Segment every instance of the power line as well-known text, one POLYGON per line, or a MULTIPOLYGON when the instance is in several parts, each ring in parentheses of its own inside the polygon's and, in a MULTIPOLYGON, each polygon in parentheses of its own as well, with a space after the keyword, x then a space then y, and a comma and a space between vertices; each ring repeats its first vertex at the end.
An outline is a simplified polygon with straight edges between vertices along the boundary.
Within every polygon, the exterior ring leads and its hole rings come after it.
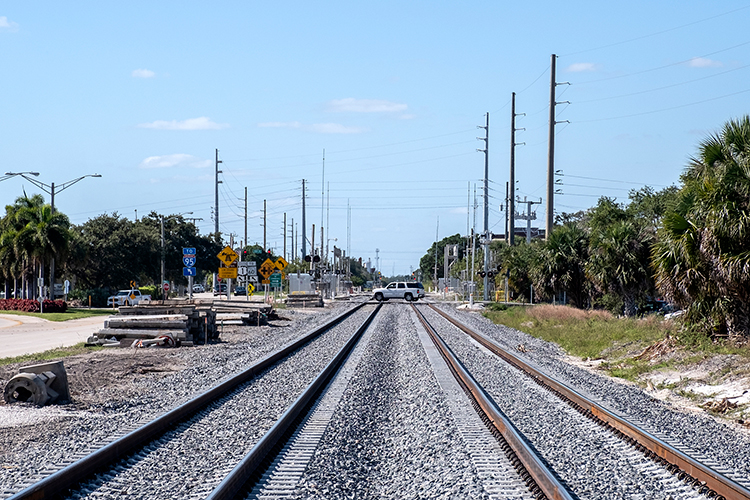
POLYGON ((597 47, 569 53, 562 55, 565 57, 602 49, 637 41, 667 33, 715 19, 743 10, 750 8, 750 4, 745 6, 726 12, 720 14, 689 23, 653 33, 605 45, 597 47))
POLYGON ((737 92, 703 100, 685 104, 638 113, 623 115, 612 117, 584 120, 576 120, 577 123, 589 123, 613 120, 659 113, 692 106, 722 99, 750 92, 750 88, 737 92))

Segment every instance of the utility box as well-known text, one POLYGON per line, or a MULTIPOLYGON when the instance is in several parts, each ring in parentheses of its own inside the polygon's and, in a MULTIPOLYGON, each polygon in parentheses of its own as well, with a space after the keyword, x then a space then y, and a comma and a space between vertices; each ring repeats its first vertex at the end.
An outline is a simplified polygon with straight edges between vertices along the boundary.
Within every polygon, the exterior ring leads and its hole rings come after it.
POLYGON ((312 286, 312 276, 308 274, 298 273, 288 274, 289 284, 289 293, 298 292, 313 292, 314 290, 312 286))

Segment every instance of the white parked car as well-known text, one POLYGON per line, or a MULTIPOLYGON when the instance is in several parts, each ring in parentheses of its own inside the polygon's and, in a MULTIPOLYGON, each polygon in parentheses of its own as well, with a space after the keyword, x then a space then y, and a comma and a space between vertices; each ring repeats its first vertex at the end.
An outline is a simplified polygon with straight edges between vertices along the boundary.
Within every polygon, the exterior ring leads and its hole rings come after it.
POLYGON ((141 303, 148 303, 151 299, 151 295, 142 295, 139 289, 131 289, 129 290, 122 290, 118 291, 117 295, 108 297, 107 301, 107 305, 112 307, 131 306, 141 303))
POLYGON ((418 282, 393 282, 388 284, 385 288, 377 288, 373 290, 373 296, 375 300, 384 301, 391 299, 402 299, 408 301, 415 301, 426 296, 422 283, 418 282))

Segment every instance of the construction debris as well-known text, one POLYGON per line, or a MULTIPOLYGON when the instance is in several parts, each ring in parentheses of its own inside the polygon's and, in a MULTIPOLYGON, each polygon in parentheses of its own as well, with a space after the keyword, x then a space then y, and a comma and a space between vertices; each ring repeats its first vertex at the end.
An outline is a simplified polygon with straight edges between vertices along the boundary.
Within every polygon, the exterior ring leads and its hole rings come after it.
POLYGON ((300 291, 290 293, 287 298, 286 301, 287 306, 293 308, 320 307, 324 307, 323 297, 319 293, 313 292, 306 292, 300 291))
POLYGON ((6 385, 4 392, 4 398, 7 404, 19 402, 31 402, 39 406, 70 400, 69 388, 65 369, 62 361, 28 366, 20 368, 19 374, 11 378, 6 385))
POLYGON ((119 307, 119 315, 110 317, 104 321, 104 327, 88 339, 87 345, 97 345, 107 347, 163 347, 190 346, 217 340, 224 325, 242 325, 259 326, 267 324, 268 319, 278 319, 272 306, 250 302, 202 300, 179 300, 153 301, 130 307, 119 307))

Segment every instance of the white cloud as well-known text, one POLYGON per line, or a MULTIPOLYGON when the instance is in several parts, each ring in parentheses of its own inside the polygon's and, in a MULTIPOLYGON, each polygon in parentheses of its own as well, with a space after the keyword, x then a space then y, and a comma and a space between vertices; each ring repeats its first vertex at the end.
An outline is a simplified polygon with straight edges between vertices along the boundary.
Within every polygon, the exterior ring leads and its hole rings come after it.
POLYGON ((137 78, 152 78, 155 76, 155 72, 152 71, 147 69, 137 69, 132 72, 131 76, 137 78))
POLYGON ((567 72, 592 72, 597 71, 598 67, 595 63, 585 63, 574 63, 568 66, 566 69, 567 72))
POLYGON ((296 122, 269 122, 259 123, 257 127, 266 128, 299 128, 302 126, 300 122, 294 121, 296 122))
POLYGON ((0 16, 0 32, 17 32, 19 28, 18 23, 11 21, 10 22, 6 16, 0 16))
POLYGON ((164 130, 218 130, 228 128, 229 124, 220 124, 213 122, 209 117, 200 117, 180 121, 174 120, 171 121, 159 120, 149 123, 138 124, 138 128, 146 128, 164 130))
POLYGON ((266 128, 288 128, 304 130, 309 132, 325 134, 353 134, 366 132, 367 129, 359 127, 346 126, 341 124, 333 123, 303 124, 297 121, 291 122, 269 122, 259 123, 257 127, 266 128))
POLYGON ((720 67, 724 65, 720 62, 705 58, 699 57, 695 57, 690 60, 688 64, 691 67, 703 68, 708 67, 720 67))
POLYGON ((335 123, 321 123, 319 124, 314 124, 309 127, 310 130, 317 133, 330 134, 352 134, 361 133, 366 131, 366 129, 359 127, 350 127, 335 123))
POLYGON ((169 154, 171 155, 154 156, 148 157, 140 163, 139 168, 144 169, 173 168, 171 167, 190 168, 203 168, 210 167, 212 164, 211 160, 204 160, 188 154, 169 154))
POLYGON ((396 113, 405 111, 408 107, 406 104, 396 103, 384 100, 345 98, 344 99, 332 100, 326 104, 326 110, 332 112, 345 112, 368 113, 396 113))

